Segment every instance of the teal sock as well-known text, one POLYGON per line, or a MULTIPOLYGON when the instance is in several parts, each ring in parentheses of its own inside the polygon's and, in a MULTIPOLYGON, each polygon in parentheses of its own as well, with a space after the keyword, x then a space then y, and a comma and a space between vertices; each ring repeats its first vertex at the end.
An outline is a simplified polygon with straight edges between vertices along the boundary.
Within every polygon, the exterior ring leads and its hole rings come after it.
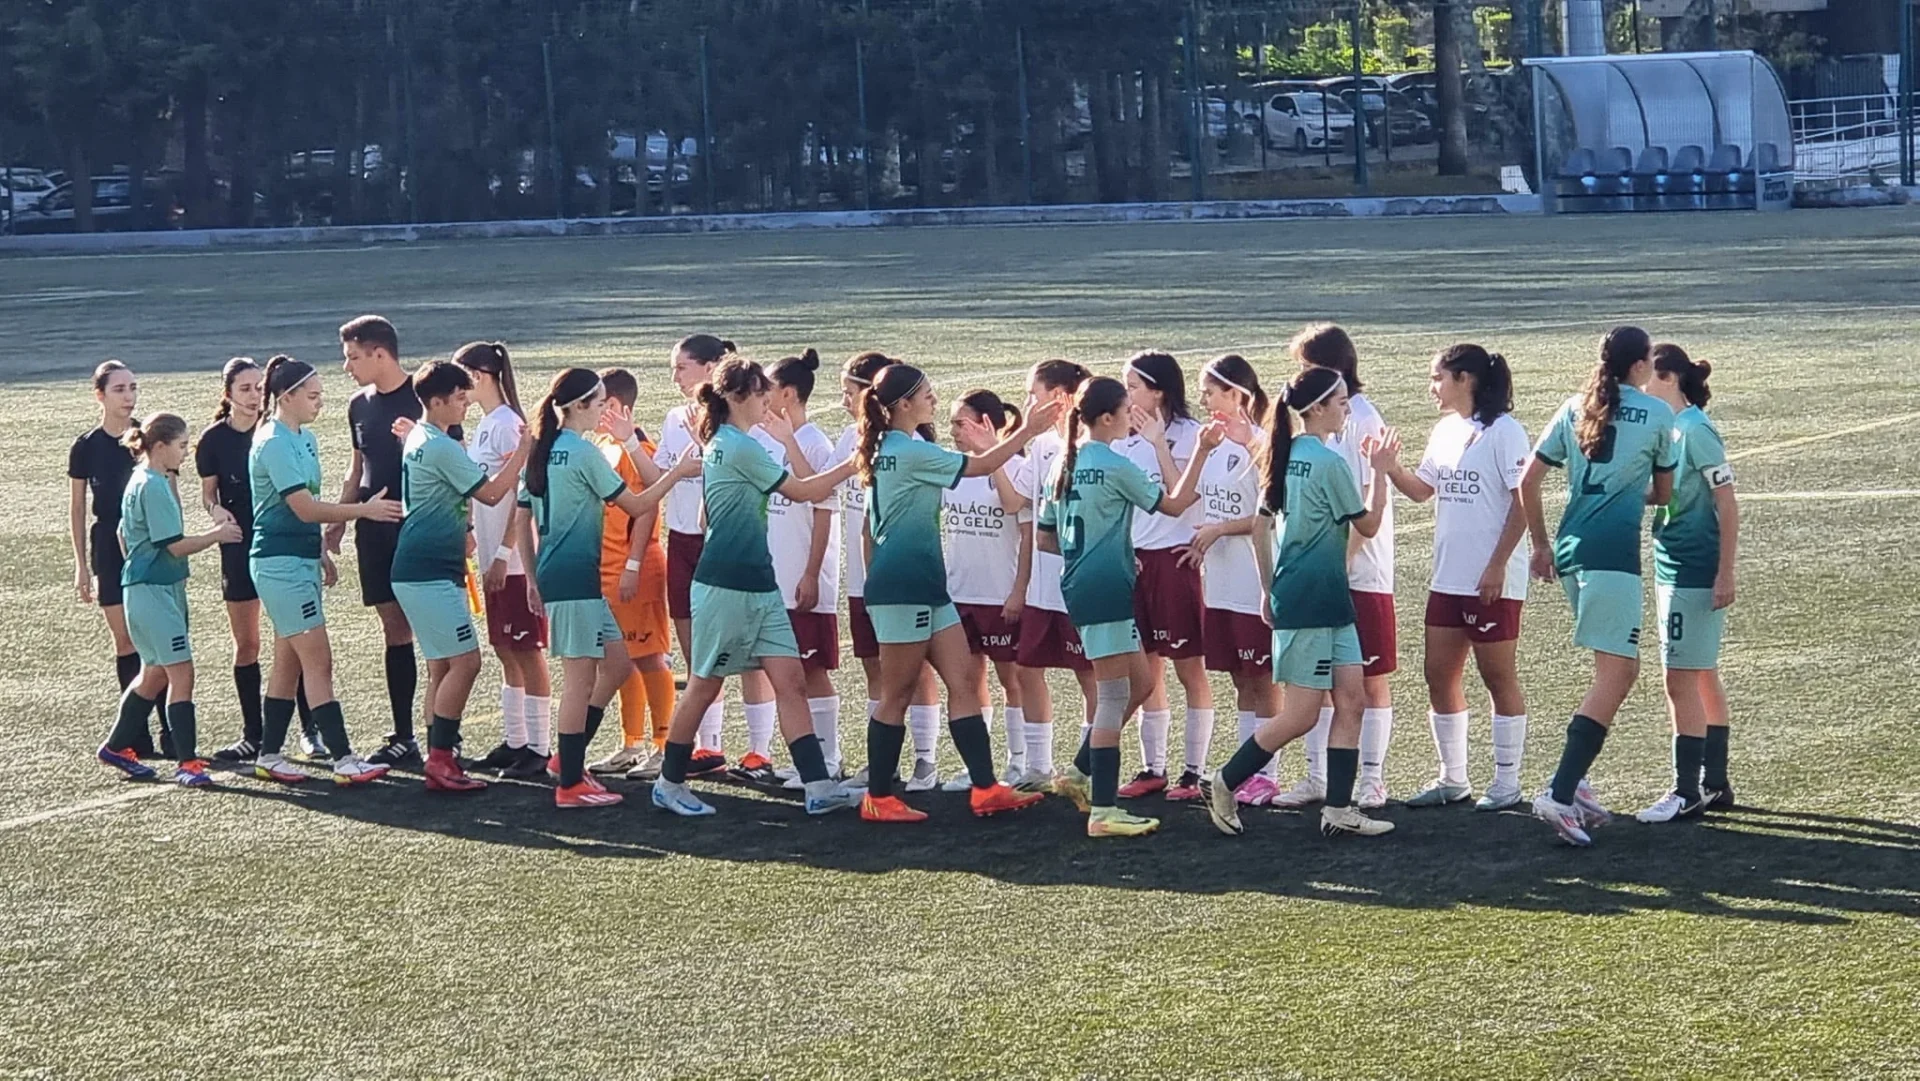
POLYGON ((296 709, 296 700, 268 696, 263 699, 261 739, 259 749, 261 754, 277 754, 281 752, 296 709))
POLYGON ((1324 802, 1327 807, 1340 808, 1351 806, 1353 790, 1359 766, 1359 748, 1344 748, 1328 747, 1326 752, 1327 780, 1327 793, 1324 802))
POLYGON ((1675 770, 1675 792, 1691 801, 1698 801, 1701 797, 1700 787, 1703 761, 1706 741, 1704 737, 1676 735, 1674 739, 1673 758, 1675 770))
POLYGON ((428 736, 429 749, 452 751, 460 742, 460 729, 462 722, 460 718, 449 718, 436 714, 431 719, 428 736))
POLYGON ((192 701, 169 701, 167 708, 168 726, 172 736, 172 746, 176 761, 184 763, 197 760, 197 723, 195 705, 192 701))
POLYGON ((322 735, 327 748, 336 762, 352 753, 350 743, 341 709, 337 701, 329 701, 312 706, 315 723, 322 735))
POLYGON ((950 732, 956 748, 967 768, 972 787, 989 788, 997 784, 990 738, 982 715, 975 715, 952 719, 950 723, 950 732))
POLYGON ((146 726, 146 717, 154 707, 154 700, 145 698, 138 694, 135 684, 130 683, 123 693, 115 723, 111 729, 107 741, 108 748, 116 750, 138 749, 137 745, 142 738, 149 735, 146 726))
POLYGON ((1558 804, 1572 805, 1579 782, 1586 777, 1604 744, 1609 729, 1590 718, 1576 714, 1569 723, 1566 741, 1561 758, 1551 783, 1550 794, 1558 804))
POLYGON ((1725 725, 1707 727, 1703 750, 1703 783, 1708 787, 1724 791, 1729 785, 1727 773, 1730 727, 1725 725))

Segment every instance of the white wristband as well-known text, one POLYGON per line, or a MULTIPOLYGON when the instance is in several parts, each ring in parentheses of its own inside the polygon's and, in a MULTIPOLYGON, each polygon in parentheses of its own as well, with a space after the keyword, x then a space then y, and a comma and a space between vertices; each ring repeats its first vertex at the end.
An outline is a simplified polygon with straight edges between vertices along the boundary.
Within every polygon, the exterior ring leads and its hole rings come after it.
POLYGON ((642 448, 641 442, 637 434, 628 437, 623 445, 630 455, 637 457, 640 455, 642 448))
POLYGON ((502 544, 497 549, 495 555, 495 560, 508 561, 513 554, 513 550, 509 545, 502 544))
POLYGON ((641 568, 641 561, 637 559, 628 559, 625 564, 625 570, 632 571, 638 572, 641 568))

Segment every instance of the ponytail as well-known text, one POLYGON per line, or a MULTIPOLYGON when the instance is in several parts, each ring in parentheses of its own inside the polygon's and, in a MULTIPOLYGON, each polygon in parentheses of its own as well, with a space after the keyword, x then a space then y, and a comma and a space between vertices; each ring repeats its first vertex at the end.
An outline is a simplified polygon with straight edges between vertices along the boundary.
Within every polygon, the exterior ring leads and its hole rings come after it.
POLYGON ((1590 457, 1599 450, 1607 428, 1614 420, 1620 404, 1620 386, 1635 365, 1648 357, 1651 350, 1650 338, 1644 330, 1631 326, 1620 326, 1610 331, 1603 340, 1600 358, 1583 392, 1580 415, 1576 423, 1575 434, 1582 453, 1590 457))
POLYGON ((235 380, 242 374, 248 371, 259 371, 259 365, 250 357, 233 357, 226 362, 222 369, 223 390, 213 418, 214 423, 226 421, 232 414, 231 392, 235 380))
POLYGON ((593 395, 600 387, 599 377, 590 370, 570 367, 562 370, 555 375, 546 394, 538 404, 533 421, 535 441, 526 464, 523 480, 528 493, 544 498, 548 493, 548 472, 550 454, 563 426, 561 411, 567 406, 593 395))
POLYGON ((1443 371, 1469 376, 1473 381, 1472 416, 1483 426, 1490 426, 1502 415, 1511 413, 1513 408, 1511 373, 1506 360, 1501 354, 1489 352, 1477 344, 1463 343, 1449 347, 1438 355, 1436 362, 1443 371))
POLYGON ((959 398, 960 403, 979 415, 1003 439, 1021 424, 1022 418, 1021 410, 1000 398, 994 391, 983 388, 979 388, 968 391, 959 398))
POLYGON ((684 353, 704 365, 711 366, 738 352, 734 342, 711 334, 697 333, 682 338, 675 346, 675 354, 684 353))
POLYGON ((821 362, 816 349, 808 348, 799 355, 786 357, 775 362, 767 373, 776 386, 793 388, 799 401, 804 404, 809 401, 815 385, 815 375, 821 362))
POLYGON ((121 438, 121 444, 136 457, 144 457, 152 448, 184 437, 187 432, 186 422, 179 416, 168 413, 158 413, 148 417, 144 423, 136 423, 128 428, 121 438))
POLYGON ((488 374, 494 378, 507 405, 524 419, 511 359, 506 346, 501 342, 482 342, 476 341, 463 346, 454 353, 451 359, 453 363, 472 372, 488 374))
POLYGON ((1092 372, 1082 365, 1063 359, 1048 359, 1040 362, 1032 369, 1031 378, 1046 389, 1073 391, 1092 376, 1092 372))
POLYGON ((1071 481, 1076 462, 1080 430, 1083 425, 1089 426, 1098 418, 1126 408, 1128 399, 1125 385, 1118 380, 1106 377, 1093 377, 1083 382, 1076 393, 1073 408, 1069 411, 1067 436, 1060 474, 1055 483, 1054 496, 1056 501, 1064 500, 1071 487, 1071 481))
POLYGON ((1655 371, 1672 375, 1677 380, 1681 394, 1690 405, 1704 410, 1712 396, 1707 383, 1713 370, 1710 362, 1692 360, 1680 346, 1668 342, 1653 346, 1652 357, 1655 371))
POLYGON ((772 384, 758 363, 737 355, 732 355, 715 367, 709 380, 698 387, 695 393, 695 430, 701 444, 710 442, 721 425, 729 422, 732 402, 771 391, 772 384))
POLYGON ((1310 366, 1292 380, 1273 404, 1269 425, 1268 443, 1263 466, 1264 481, 1261 508, 1271 514, 1285 513, 1287 479, 1295 430, 1292 415, 1295 411, 1303 413, 1326 399, 1343 385, 1344 377, 1333 368, 1310 366))
POLYGON ((265 383, 268 402, 276 402, 315 375, 313 367, 284 354, 277 354, 270 359, 265 367, 265 383))
POLYGON ((881 442, 892 427, 893 408, 914 395, 926 382, 925 374, 911 365, 896 362, 883 368, 870 386, 863 389, 859 396, 857 460, 862 481, 870 487, 874 480, 874 465, 881 442))
POLYGON ((1240 354, 1226 354, 1208 363, 1203 369, 1203 378, 1223 388, 1236 392, 1242 399, 1248 418, 1258 423, 1266 417, 1269 409, 1269 400, 1260 383, 1257 370, 1240 354))

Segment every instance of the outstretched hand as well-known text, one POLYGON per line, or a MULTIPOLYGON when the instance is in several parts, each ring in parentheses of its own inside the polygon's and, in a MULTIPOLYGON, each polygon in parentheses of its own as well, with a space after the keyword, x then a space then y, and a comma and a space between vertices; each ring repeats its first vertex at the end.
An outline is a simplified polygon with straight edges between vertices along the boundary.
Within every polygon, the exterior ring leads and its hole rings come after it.
POLYGON ((601 429, 618 443, 625 444, 635 433, 632 410, 618 401, 610 401, 603 412, 600 424, 601 429))

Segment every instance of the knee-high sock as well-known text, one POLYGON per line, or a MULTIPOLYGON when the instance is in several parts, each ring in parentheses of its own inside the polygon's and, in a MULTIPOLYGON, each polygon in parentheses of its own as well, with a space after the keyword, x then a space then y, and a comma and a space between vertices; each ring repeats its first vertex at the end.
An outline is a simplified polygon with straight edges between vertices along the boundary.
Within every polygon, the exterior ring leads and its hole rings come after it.
MULTIPOLYGON (((1116 805, 1120 757, 1118 747, 1092 747, 1090 742, 1087 749, 1092 805, 1096 808, 1107 808, 1116 805)), ((1125 723, 1130 685, 1123 679, 1097 681, 1095 711, 1092 731, 1112 732, 1116 738, 1125 723)))
POLYGON ((1221 777, 1229 790, 1236 790, 1248 780, 1266 768, 1274 758, 1274 753, 1261 748, 1250 732, 1242 741, 1221 771, 1221 777))
POLYGON ((1357 748, 1337 748, 1329 747, 1326 753, 1328 776, 1325 806, 1338 809, 1350 806, 1359 765, 1359 752, 1357 748))
POLYGON ((298 715, 302 733, 318 743, 323 743, 313 719, 312 707, 307 697, 303 679, 296 683, 296 693, 293 700, 298 715))
MULTIPOLYGON (((1468 781, 1468 731, 1470 723, 1470 712, 1445 714, 1429 711, 1429 721, 1440 769, 1440 781, 1450 785, 1466 785, 1468 781)), ((1499 752, 1496 745, 1496 759, 1499 752)))
POLYGON ((296 702, 292 699, 285 699, 268 696, 263 699, 263 725, 259 748, 261 755, 277 755, 282 751, 288 730, 292 723, 296 710, 296 702))
POLYGON ((1586 777, 1603 746, 1609 730, 1591 718, 1576 714, 1569 723, 1566 740, 1560 760, 1550 786, 1551 798, 1562 805, 1572 805, 1580 781, 1586 777))
POLYGON ((243 739, 256 745, 260 743, 262 732, 262 674, 260 665, 256 662, 252 664, 233 666, 233 676, 237 697, 243 720, 243 739))
POLYGON ((403 739, 414 739, 414 712, 418 686, 417 662, 413 643, 386 646, 385 657, 385 675, 396 738, 403 739))
POLYGON ((1326 762, 1327 746, 1333 715, 1332 707, 1328 706, 1320 709, 1315 726, 1308 732, 1303 741, 1307 763, 1308 777, 1324 785, 1328 778, 1326 762))
POLYGON ((907 736, 903 726, 885 724, 876 719, 870 719, 867 729, 869 793, 875 798, 885 798, 892 795, 893 781, 899 765, 900 752, 907 736))
POLYGON ((838 724, 841 700, 838 694, 808 699, 808 709, 814 733, 819 740, 823 757, 830 771, 839 769, 842 761, 838 724))
POLYGON ((704 712, 696 736, 696 749, 719 751, 723 749, 723 736, 724 714, 722 702, 716 699, 704 712))
POLYGON ((939 705, 910 705, 908 709, 907 726, 911 734, 916 762, 923 760, 931 763, 937 763, 937 747, 940 709, 939 705))
POLYGON ((122 692, 115 722, 108 735, 106 742, 110 749, 122 751, 130 749, 139 749, 134 745, 138 739, 147 734, 145 724, 147 715, 154 707, 153 700, 139 695, 136 686, 130 683, 122 692))
POLYGON ((587 746, 589 739, 586 733, 569 733, 563 732, 558 734, 558 753, 560 768, 559 784, 564 788, 580 784, 583 778, 587 746))
POLYGON ((650 739, 656 748, 664 746, 671 720, 676 704, 676 693, 673 674, 670 670, 662 669, 655 671, 645 671, 640 674, 645 688, 651 726, 650 739))
POLYGON ((777 704, 769 701, 761 703, 749 703, 744 706, 750 753, 770 759, 772 740, 778 724, 777 704))
POLYGON ((1213 709, 1189 708, 1185 710, 1184 736, 1185 768, 1196 774, 1204 775, 1216 716, 1213 709))
POLYGON ((1164 776, 1166 772, 1171 718, 1171 710, 1142 710, 1139 728, 1139 739, 1142 753, 1143 769, 1164 776))
MULTIPOLYGON (((1263 720, 1252 711, 1242 710, 1237 712, 1236 729, 1236 748, 1253 738, 1263 720)), ((1280 751, 1267 757, 1263 764, 1254 771, 1266 775, 1269 780, 1277 780, 1279 767, 1280 751)))
POLYGON ((624 746, 634 746, 651 740, 647 720, 647 689, 642 673, 633 670, 619 690, 621 726, 624 746))
POLYGON ((1017 706, 1005 706, 1003 712, 1008 765, 1024 768, 1028 760, 1028 754, 1024 708, 1017 706))
POLYGON ((604 720, 605 707, 588 704, 587 708, 584 733, 586 743, 590 744, 596 736, 604 720))
POLYGON ((525 711, 527 696, 522 688, 503 683, 500 693, 503 741, 508 747, 523 748, 528 745, 528 735, 525 711))
POLYGON ((1054 724, 1052 719, 1024 720, 1027 770, 1051 776, 1055 768, 1053 748, 1054 734, 1054 724))
POLYGON ((1528 717, 1524 714, 1511 716, 1495 714, 1492 720, 1492 732, 1495 767, 1494 784, 1504 788, 1517 788, 1520 784, 1520 771, 1524 756, 1528 724, 1528 717))
POLYGON ((551 697, 524 695, 524 721, 527 739, 526 746, 542 756, 552 754, 551 737, 551 697))
POLYGON ((460 732, 462 721, 460 717, 446 717, 436 713, 431 719, 428 735, 429 750, 451 752, 461 743, 460 732))
POLYGON ((989 731, 983 715, 956 718, 950 722, 949 728, 957 750, 966 766, 972 786, 976 788, 992 787, 997 781, 994 769, 989 731))
POLYGON ((197 722, 195 704, 190 701, 169 701, 167 708, 168 724, 174 756, 177 761, 182 763, 198 760, 197 741, 197 722))
POLYGON ((1360 741, 1360 775, 1363 780, 1376 783, 1382 781, 1385 758, 1390 744, 1394 711, 1390 708, 1368 708, 1363 711, 1360 741))
POLYGON ((1686 798, 1697 801, 1701 797, 1700 788, 1706 741, 1704 736, 1675 735, 1673 739, 1673 758, 1675 773, 1674 791, 1686 798))
POLYGON ((314 720, 323 738, 326 747, 336 762, 343 757, 353 753, 341 709, 337 701, 330 701, 313 707, 314 720))
MULTIPOLYGON (((1703 784, 1718 790, 1725 790, 1729 784, 1727 773, 1730 735, 1730 725, 1710 725, 1706 732, 1703 760, 1703 784)), ((1522 723, 1522 731, 1524 739, 1524 717, 1519 719, 1522 723)))

